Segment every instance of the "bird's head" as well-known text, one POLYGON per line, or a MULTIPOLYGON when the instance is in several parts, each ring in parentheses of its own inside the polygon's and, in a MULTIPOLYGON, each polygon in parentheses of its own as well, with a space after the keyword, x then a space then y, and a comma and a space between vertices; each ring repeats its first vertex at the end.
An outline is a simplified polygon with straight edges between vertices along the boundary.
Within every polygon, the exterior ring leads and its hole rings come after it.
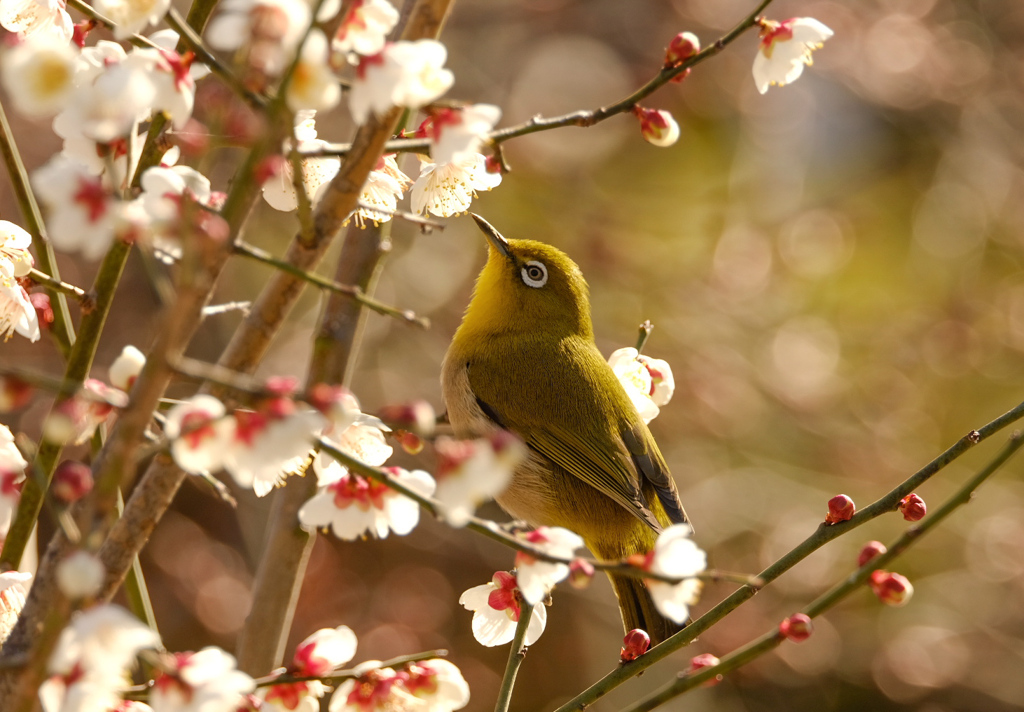
POLYGON ((472 215, 489 242, 488 259, 478 278, 463 324, 464 328, 486 334, 515 333, 544 333, 559 337, 570 336, 592 337, 588 287, 578 266, 563 252, 546 244, 531 240, 508 240, 484 219, 472 215))

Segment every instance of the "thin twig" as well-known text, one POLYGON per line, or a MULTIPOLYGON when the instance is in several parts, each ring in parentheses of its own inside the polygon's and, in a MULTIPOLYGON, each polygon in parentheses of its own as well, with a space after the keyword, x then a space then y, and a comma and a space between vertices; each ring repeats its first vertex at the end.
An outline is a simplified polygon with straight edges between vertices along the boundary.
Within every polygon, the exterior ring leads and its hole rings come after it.
MULTIPOLYGON (((298 682, 319 681, 326 683, 331 683, 361 676, 368 671, 360 666, 354 669, 342 670, 320 677, 303 676, 286 674, 273 674, 254 679, 256 687, 262 687, 279 684, 285 684, 298 682)), ((397 668, 413 663, 448 656, 448 649, 435 649, 401 656, 381 662, 376 669, 397 668)))
POLYGON ((504 712, 508 711, 517 674, 525 658, 527 649, 525 643, 526 636, 532 616, 534 606, 523 600, 520 606, 519 617, 505 670, 496 700, 495 712, 504 712))
POLYGON ((85 301, 88 297, 86 291, 74 285, 62 281, 40 271, 34 268, 29 271, 28 275, 33 282, 63 294, 75 297, 78 301, 85 301))

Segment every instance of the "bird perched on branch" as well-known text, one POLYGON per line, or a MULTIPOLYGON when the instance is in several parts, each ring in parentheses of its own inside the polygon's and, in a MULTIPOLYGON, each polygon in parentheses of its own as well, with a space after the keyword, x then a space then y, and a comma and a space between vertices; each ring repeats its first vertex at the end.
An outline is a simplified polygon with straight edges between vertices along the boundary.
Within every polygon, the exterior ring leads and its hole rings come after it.
MULTIPOLYGON (((458 437, 480 437, 503 427, 520 437, 530 448, 530 457, 516 469, 510 486, 496 500, 509 514, 534 526, 560 526, 578 533, 595 556, 612 561, 651 550, 660 531, 671 524, 688 522, 675 484, 654 439, 618 379, 595 345, 586 283, 577 265, 560 250, 533 240, 507 240, 484 219, 472 215, 489 242, 488 259, 477 280, 471 301, 442 366, 442 387, 451 423, 458 437)), ((642 579, 608 574, 617 595, 625 629, 644 628, 656 644, 680 628, 657 611, 642 579)))

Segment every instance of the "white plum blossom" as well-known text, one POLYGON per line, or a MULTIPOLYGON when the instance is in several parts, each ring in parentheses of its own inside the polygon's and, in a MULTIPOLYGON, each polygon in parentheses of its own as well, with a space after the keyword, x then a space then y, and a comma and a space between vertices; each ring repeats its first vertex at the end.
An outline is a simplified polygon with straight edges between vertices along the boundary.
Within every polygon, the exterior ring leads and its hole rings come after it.
POLYGON ((450 163, 440 164, 423 161, 420 167, 420 172, 411 190, 411 201, 413 212, 420 214, 430 214, 440 217, 449 217, 463 213, 468 210, 477 191, 487 191, 499 185, 502 179, 501 172, 488 172, 486 158, 480 154, 473 154, 450 163))
POLYGON ((391 32, 399 18, 399 13, 388 0, 353 0, 332 41, 332 49, 342 54, 354 53, 359 55, 370 56, 380 53, 384 48, 387 35, 391 32))
POLYGON ((447 51, 443 44, 434 40, 424 39, 413 42, 401 41, 386 45, 380 54, 361 58, 349 97, 349 109, 354 119, 360 124, 364 123, 371 112, 379 116, 394 106, 417 109, 433 101, 445 93, 455 80, 452 71, 442 68, 447 58, 447 51))
POLYGON ((43 425, 43 435, 46 440, 55 443, 71 443, 80 445, 93 436, 97 428, 117 409, 125 407, 128 402, 127 394, 96 379, 86 379, 81 390, 73 396, 58 403, 43 425))
POLYGON ((54 115, 63 109, 72 97, 75 85, 75 74, 79 52, 75 46, 51 34, 39 34, 4 52, 2 59, 2 75, 3 85, 18 111, 30 117, 41 117, 54 115))
POLYGON ((174 653, 172 663, 155 678, 149 701, 154 712, 235 712, 244 705, 244 695, 255 689, 252 677, 236 669, 235 658, 218 647, 210 646, 196 652, 174 653))
POLYGON ((134 48, 125 61, 127 66, 140 68, 151 80, 155 92, 150 106, 152 110, 166 113, 170 118, 174 128, 180 130, 185 127, 192 115, 194 107, 196 89, 195 78, 192 70, 194 65, 194 55, 190 52, 180 56, 173 48, 167 49, 134 48))
POLYGON ((812 51, 821 47, 825 41, 833 35, 833 31, 822 23, 812 18, 793 18, 780 22, 762 20, 761 25, 759 49, 755 57, 752 70, 758 91, 762 94, 766 93, 771 85, 783 86, 797 80, 802 74, 804 67, 812 64, 812 51))
MULTIPOLYGON (((460 596, 459 603, 468 610, 473 610, 472 629, 475 639, 484 646, 491 647, 506 644, 512 640, 522 611, 522 594, 517 586, 516 577, 507 572, 500 571, 495 573, 491 581, 486 584, 468 589, 460 596)), ((525 640, 526 645, 533 645, 545 629, 547 614, 546 605, 537 605, 532 608, 531 618, 528 625, 525 640)))
POLYGON ((0 0, 0 26, 9 31, 17 34, 21 40, 40 35, 51 35, 66 43, 71 41, 73 33, 73 23, 66 9, 66 0, 0 0))
POLYGON ((106 575, 106 571, 102 563, 96 555, 83 550, 77 550, 59 563, 56 569, 55 576, 60 591, 69 599, 76 600, 95 596, 101 589, 106 575))
MULTIPOLYGON (((286 672, 299 677, 324 677, 354 657, 357 646, 356 636, 346 625, 333 629, 322 629, 315 632, 298 645, 291 665, 286 672)), ((317 679, 297 682, 286 682, 262 687, 257 693, 267 707, 282 712, 317 712, 320 708, 318 701, 325 693, 328 688, 317 679)))
POLYGON ((170 0, 96 0, 94 4, 97 11, 115 23, 114 32, 115 38, 119 40, 127 39, 133 34, 141 33, 149 25, 159 23, 170 7, 170 0))
MULTIPOLYGON (((354 540, 367 534, 386 539, 390 530, 399 535, 407 535, 419 522, 419 504, 377 480, 349 472, 322 489, 299 510, 298 517, 304 528, 311 529, 330 527, 335 536, 345 540, 354 540)), ((385 468, 396 483, 427 497, 434 493, 435 483, 428 473, 420 470, 408 471, 398 468, 385 468)))
POLYGON ((236 426, 234 440, 225 457, 224 467, 241 487, 251 487, 257 496, 265 496, 279 483, 288 472, 298 469, 310 455, 314 436, 320 432, 326 423, 326 419, 316 410, 303 410, 281 415, 267 412, 239 410, 235 412, 236 426))
MULTIPOLYGON (((567 577, 570 569, 568 564, 545 561, 534 557, 527 553, 521 551, 516 554, 516 580, 524 600, 533 605, 539 604, 548 594, 555 585, 567 577)), ((540 527, 519 537, 548 554, 569 560, 574 556, 575 550, 584 546, 583 539, 569 530, 559 527, 540 527)))
MULTIPOLYGON (((317 408, 330 421, 321 434, 348 455, 370 466, 380 466, 392 455, 393 450, 386 442, 383 431, 390 430, 377 417, 361 413, 358 400, 348 389, 332 387, 322 384, 314 388, 313 399, 317 408)), ((328 452, 320 451, 312 463, 318 479, 318 484, 321 488, 338 481, 349 471, 334 459, 328 452)))
POLYGON ((470 699, 469 687, 459 668, 449 661, 437 658, 408 664, 404 669, 403 685, 410 694, 422 702, 428 712, 451 712, 463 708, 470 699))
POLYGON ((438 438, 435 445, 439 461, 435 476, 437 481, 436 498, 441 506, 441 514, 449 524, 458 528, 466 525, 479 505, 505 490, 511 480, 513 471, 529 455, 524 443, 506 431, 498 431, 490 437, 473 440, 456 440, 445 437, 438 438))
POLYGON ((299 42, 310 24, 311 14, 310 4, 303 0, 226 0, 219 5, 220 13, 210 21, 206 34, 207 40, 213 49, 231 51, 248 48, 248 63, 262 73, 271 77, 280 75, 293 58, 299 42))
POLYGON ((148 221, 154 248, 174 259, 181 256, 181 233, 198 226, 182 219, 186 211, 184 197, 202 206, 210 207, 214 197, 209 179, 194 169, 186 166, 169 166, 161 165, 146 169, 141 178, 142 193, 139 200, 148 221))
POLYGON ((9 285, 14 284, 14 279, 27 275, 35 263, 28 249, 31 245, 32 241, 31 235, 18 225, 5 220, 0 220, 0 284, 9 285))
POLYGON ((134 132, 136 124, 148 118, 157 99, 157 88, 147 67, 141 62, 118 61, 107 56, 108 50, 104 48, 98 72, 93 59, 86 59, 84 68, 80 62, 79 73, 76 77, 76 89, 66 109, 80 126, 84 135, 99 143, 109 143, 134 132))
POLYGON ((210 474, 222 468, 227 450, 234 440, 235 428, 235 418, 227 417, 224 405, 212 395, 199 394, 174 406, 167 414, 164 426, 165 435, 171 440, 170 450, 175 463, 185 471, 194 474, 210 474))
POLYGON ((0 572, 0 640, 4 640, 13 628, 25 604, 25 597, 29 583, 32 578, 32 574, 15 571, 0 572))
POLYGON ((488 134, 501 117, 501 109, 495 105, 485 104, 476 104, 452 109, 441 109, 432 113, 430 118, 423 127, 431 142, 431 158, 435 164, 445 164, 472 158, 488 138, 488 134))
POLYGON ((647 109, 638 106, 634 107, 634 114, 638 117, 643 138, 653 145, 660 147, 667 147, 675 144, 680 135, 680 128, 671 113, 665 110, 647 109))
POLYGON ((381 223, 389 221, 397 209, 397 204, 408 187, 412 184, 412 180, 398 168, 394 154, 387 154, 380 158, 375 169, 369 174, 359 199, 360 207, 353 213, 357 224, 363 225, 365 220, 381 223))
POLYGON ((11 523, 20 498, 21 487, 25 479, 25 470, 29 465, 16 446, 13 435, 7 426, 0 424, 0 539, 5 538, 11 523))
POLYGON ((137 348, 131 345, 126 345, 110 367, 109 372, 109 378, 112 385, 121 390, 126 392, 130 390, 146 363, 145 355, 137 348))
MULTIPOLYGON (((679 578, 698 574, 706 569, 706 554, 691 540, 692 528, 687 524, 676 524, 667 528, 659 535, 654 548, 647 556, 645 568, 652 573, 679 578)), ((645 579, 649 592, 659 612, 677 623, 685 623, 689 615, 689 607, 697 601, 703 585, 701 580, 696 578, 685 578, 678 583, 673 584, 652 579, 645 579)))
POLYGON ((329 110, 339 103, 341 96, 340 85, 328 62, 330 49, 327 38, 321 30, 313 28, 310 32, 300 52, 298 61, 286 89, 286 102, 293 111, 308 110, 318 111, 329 110))
POLYGON ((34 342, 39 340, 41 336, 37 314, 24 288, 16 283, 10 286, 0 283, 0 336, 6 341, 15 332, 34 342))
POLYGON ((670 401, 674 392, 674 378, 669 364, 663 360, 651 358, 641 354, 633 346, 615 350, 607 361, 646 424, 659 414, 660 408, 670 401))
POLYGON ((366 670, 359 677, 347 679, 338 685, 329 703, 328 712, 390 712, 394 710, 418 710, 423 706, 405 690, 398 672, 391 668, 380 667, 380 661, 368 661, 358 666, 357 670, 366 670))
POLYGON ((120 203, 86 165, 59 153, 32 174, 32 184, 39 198, 47 208, 47 225, 50 238, 57 249, 68 252, 80 252, 86 259, 95 260, 104 255, 115 237, 116 216, 120 203))
MULTIPOLYGON (((271 207, 280 211, 289 212, 297 209, 298 203, 294 181, 292 161, 286 160, 281 162, 280 169, 263 183, 262 189, 263 197, 271 207)), ((340 167, 340 158, 336 156, 301 158, 300 163, 302 170, 302 181, 306 193, 314 205, 320 194, 321 187, 326 186, 337 173, 340 167)), ((296 111, 294 134, 298 151, 314 151, 326 146, 327 142, 317 138, 317 132, 315 126, 315 111, 296 111)), ((291 151, 291 141, 285 141, 284 153, 291 151)))

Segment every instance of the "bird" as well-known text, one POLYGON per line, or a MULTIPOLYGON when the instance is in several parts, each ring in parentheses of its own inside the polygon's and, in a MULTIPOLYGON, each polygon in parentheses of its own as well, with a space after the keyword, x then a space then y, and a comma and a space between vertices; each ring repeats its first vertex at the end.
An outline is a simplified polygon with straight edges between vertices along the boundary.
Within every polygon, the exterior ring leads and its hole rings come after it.
MULTIPOLYGON (((515 469, 510 484, 495 500, 509 515, 532 526, 564 527, 578 534, 596 557, 609 562, 652 551, 658 534, 672 524, 689 524, 675 483, 654 438, 613 371, 595 344, 587 284, 578 266, 563 252, 541 241, 505 238, 481 216, 471 214, 488 241, 488 255, 462 320, 445 355, 441 371, 442 391, 450 423, 457 438, 485 437, 502 428, 516 435, 528 446, 529 456, 515 469)), ((625 631, 644 629, 655 645, 683 627, 659 614, 642 579, 608 572, 617 597, 625 631)))

